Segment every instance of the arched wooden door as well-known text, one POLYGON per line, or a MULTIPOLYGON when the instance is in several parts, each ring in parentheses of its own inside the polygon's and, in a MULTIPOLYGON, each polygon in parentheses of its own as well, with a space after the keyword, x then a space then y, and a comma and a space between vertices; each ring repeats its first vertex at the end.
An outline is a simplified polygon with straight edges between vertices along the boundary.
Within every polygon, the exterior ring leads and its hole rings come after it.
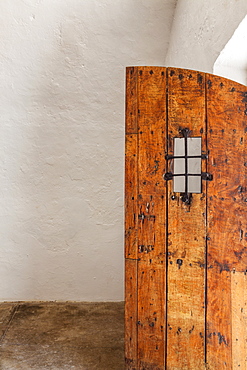
POLYGON ((247 363, 247 214, 247 88, 235 82, 210 74, 174 68, 152 67, 129 67, 127 72, 126 117, 126 239, 125 255, 126 259, 126 369, 167 369, 171 370, 200 369, 247 369, 247 363), (193 192, 192 176, 199 187, 193 192), (196 158, 197 165, 190 165, 192 157, 196 158), (193 141, 197 149, 192 148, 193 141))

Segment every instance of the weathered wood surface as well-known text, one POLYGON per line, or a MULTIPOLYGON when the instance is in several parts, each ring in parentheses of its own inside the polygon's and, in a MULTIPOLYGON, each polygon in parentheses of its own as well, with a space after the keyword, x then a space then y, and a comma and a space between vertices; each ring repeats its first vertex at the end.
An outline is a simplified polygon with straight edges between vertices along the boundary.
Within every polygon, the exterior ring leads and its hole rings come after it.
POLYGON ((146 68, 139 68, 138 79, 138 138, 139 142, 138 151, 138 184, 139 188, 138 201, 138 244, 139 248, 138 253, 138 351, 139 369, 164 369, 164 344, 166 291, 165 286, 166 241, 166 193, 162 176, 164 172, 165 164, 164 154, 166 141, 164 128, 166 124, 166 68, 146 68))
POLYGON ((137 238, 138 238, 137 234, 138 212, 137 206, 138 186, 137 179, 138 171, 137 173, 138 155, 138 139, 137 134, 126 134, 125 151, 125 215, 125 258, 137 259, 137 238))
POLYGON ((246 289, 247 253, 247 187, 246 183, 247 169, 246 139, 247 131, 247 89, 243 86, 223 78, 202 73, 174 68, 152 67, 132 67, 127 69, 126 102, 126 209, 125 224, 126 290, 126 370, 168 370, 189 369, 194 370, 247 369, 247 293, 246 289), (172 192, 172 181, 167 184, 162 177, 166 170, 165 153, 173 153, 173 138, 180 136, 179 129, 187 127, 192 131, 191 136, 202 137, 202 151, 209 154, 208 160, 202 160, 202 171, 213 174, 213 182, 203 182, 202 194, 193 194, 191 204, 186 206, 179 195, 172 192))
MULTIPOLYGON (((206 197, 204 184, 202 194, 193 194, 191 204, 187 205, 181 201, 180 195, 172 192, 172 181, 170 181, 168 195, 168 264, 167 279, 168 291, 167 314, 167 369, 171 370, 180 369, 203 369, 205 361, 204 347, 205 335, 205 251, 206 225, 205 221, 206 213, 206 197)), ((169 68, 168 74, 168 153, 173 153, 173 137, 181 137, 180 128, 190 128, 192 137, 202 137, 202 149, 206 152, 206 136, 205 117, 206 113, 205 102, 205 76, 199 72, 169 68)))
POLYGON ((239 272, 233 271, 231 274, 231 291, 232 313, 232 343, 233 363, 232 370, 243 369, 247 370, 247 277, 246 273, 239 272))
POLYGON ((137 288, 138 284, 137 277, 137 264, 138 242, 138 207, 137 199, 138 191, 138 146, 137 123, 137 69, 132 67, 127 69, 126 78, 126 119, 125 154, 125 258, 126 256, 125 265, 125 347, 126 369, 131 370, 137 370, 138 366, 137 359, 138 359, 137 352, 137 288))
POLYGON ((138 321, 137 312, 137 288, 138 284, 137 277, 137 260, 131 259, 126 259, 125 262, 125 342, 126 364, 126 369, 133 370, 137 369, 137 319, 138 321))
POLYGON ((137 118, 138 114, 137 101, 137 68, 129 67, 126 72, 126 125, 125 148, 125 257, 128 258, 137 259, 137 206, 138 182, 137 183, 138 171, 138 151, 137 118))
MULTIPOLYGON (((155 67, 136 67, 127 69, 127 79, 126 130, 126 215, 125 219, 126 239, 126 245, 125 254, 126 258, 132 261, 137 260, 137 301, 130 303, 134 293, 134 286, 126 286, 126 290, 130 289, 132 293, 131 298, 126 291, 126 326, 131 333, 126 335, 128 342, 126 346, 126 369, 135 369, 136 361, 131 362, 132 355, 131 350, 138 353, 137 369, 164 369, 164 358, 165 305, 166 299, 165 279, 166 243, 166 197, 164 183, 162 176, 165 168, 165 160, 164 155, 166 139, 164 129, 166 125, 166 69, 155 67), (130 348, 130 339, 134 338, 136 329, 132 322, 131 309, 133 303, 133 312, 137 312, 137 339, 130 348)), ((132 262, 126 262, 126 267, 132 262)))
MULTIPOLYGON (((232 309, 235 303, 231 300, 233 296, 231 279, 233 271, 244 274, 247 266, 247 214, 246 210, 247 188, 246 180, 247 170, 246 138, 247 132, 246 106, 247 100, 247 88, 234 82, 217 76, 207 75, 207 90, 208 147, 209 151, 208 171, 213 174, 213 181, 208 184, 208 241, 207 252, 208 266, 207 289, 207 360, 209 369, 232 369, 236 359, 234 351, 232 338, 233 332, 232 309)), ((246 337, 239 337, 238 342, 246 342, 246 337)), ((246 352, 241 354, 241 358, 246 358, 246 352)))
POLYGON ((137 105, 138 103, 137 90, 137 86, 138 68, 134 67, 128 67, 126 70, 126 123, 125 128, 126 134, 136 134, 137 132, 137 127, 138 109, 137 105))
POLYGON ((209 160, 208 162, 209 170, 214 176, 214 181, 209 183, 208 202, 208 207, 209 237, 210 237, 208 254, 210 263, 219 266, 221 270, 232 270, 233 267, 238 271, 245 271, 247 264, 247 248, 246 244, 247 236, 246 202, 247 196, 247 153, 246 149, 247 139, 247 117, 246 113, 247 99, 247 88, 233 81, 224 79, 217 76, 207 75, 207 100, 208 138, 209 160))

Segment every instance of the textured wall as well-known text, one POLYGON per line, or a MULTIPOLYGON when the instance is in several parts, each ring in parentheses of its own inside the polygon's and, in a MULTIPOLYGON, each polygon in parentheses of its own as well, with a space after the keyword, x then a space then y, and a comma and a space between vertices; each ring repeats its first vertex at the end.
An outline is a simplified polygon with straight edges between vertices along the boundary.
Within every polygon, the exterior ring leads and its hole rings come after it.
POLYGON ((233 35, 224 48, 221 52, 215 63, 213 72, 218 75, 231 79, 243 84, 247 84, 247 48, 244 46, 247 45, 247 15, 245 17, 236 30, 233 35))
POLYGON ((247 0, 178 0, 171 35, 169 47, 166 59, 166 65, 198 70, 206 72, 213 72, 213 66, 221 51, 247 13, 247 0))
POLYGON ((171 0, 52 0, 13 0, 0 2, 1 36, 0 40, 1 90, 0 179, 1 183, 0 212, 1 217, 0 230, 0 300, 123 300, 123 193, 124 93, 125 65, 164 65, 175 2, 171 0))

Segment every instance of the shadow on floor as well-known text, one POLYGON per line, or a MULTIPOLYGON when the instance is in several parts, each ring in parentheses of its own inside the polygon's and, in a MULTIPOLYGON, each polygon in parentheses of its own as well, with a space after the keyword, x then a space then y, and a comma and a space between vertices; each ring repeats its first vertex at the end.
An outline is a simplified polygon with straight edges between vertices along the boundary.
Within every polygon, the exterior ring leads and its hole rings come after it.
POLYGON ((24 302, 18 303, 0 303, 0 370, 21 369, 29 370, 34 369, 44 369, 61 370, 65 369, 86 370, 124 370, 124 306, 123 302, 105 303, 80 303, 68 302, 64 303, 50 302, 24 302))

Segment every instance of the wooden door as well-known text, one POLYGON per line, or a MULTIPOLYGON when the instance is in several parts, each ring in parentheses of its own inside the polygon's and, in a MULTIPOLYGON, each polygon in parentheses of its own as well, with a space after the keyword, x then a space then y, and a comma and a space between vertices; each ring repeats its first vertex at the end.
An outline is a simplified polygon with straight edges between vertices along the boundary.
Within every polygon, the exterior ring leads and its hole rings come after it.
POLYGON ((126 369, 133 370, 224 369, 247 369, 247 219, 247 186, 246 182, 247 166, 246 141, 247 131, 247 88, 235 82, 216 76, 199 72, 174 68, 154 67, 131 67, 127 69, 126 98, 126 132, 125 225, 126 297, 125 324, 126 369), (195 138, 200 144, 200 161, 200 173, 193 176, 202 188, 191 193, 190 156, 188 147, 195 138), (176 191, 176 168, 176 145, 182 142, 186 149, 182 160, 185 164, 184 191, 176 191))

